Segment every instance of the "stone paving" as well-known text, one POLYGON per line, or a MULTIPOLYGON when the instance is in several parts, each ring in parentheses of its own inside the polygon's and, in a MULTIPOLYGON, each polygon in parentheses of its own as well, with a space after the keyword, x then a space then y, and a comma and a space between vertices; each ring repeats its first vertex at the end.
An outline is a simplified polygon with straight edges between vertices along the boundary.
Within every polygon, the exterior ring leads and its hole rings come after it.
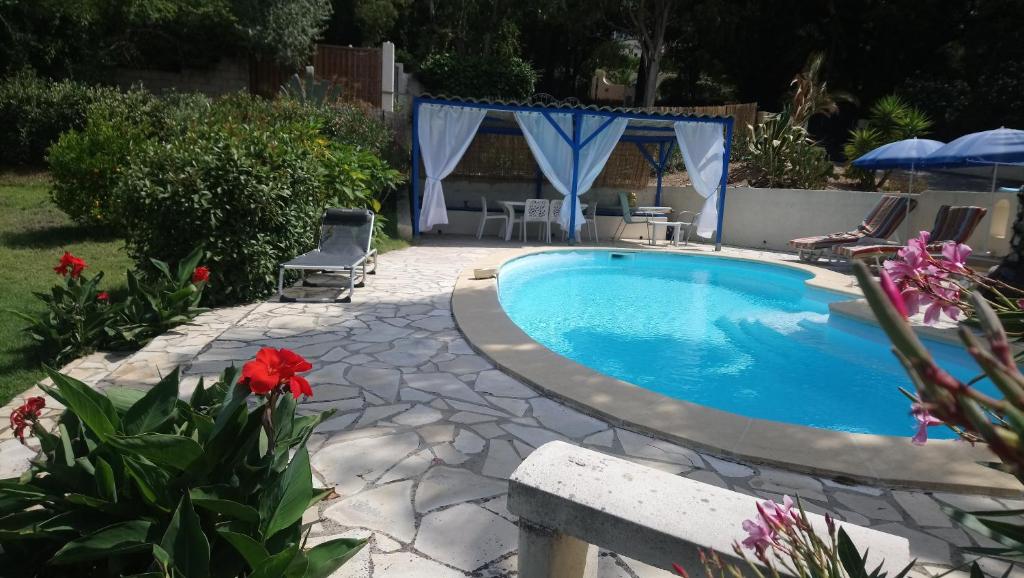
MULTIPOLYGON (((299 406, 303 413, 335 408, 338 413, 320 426, 309 442, 316 479, 339 495, 306 513, 313 543, 339 536, 371 537, 371 544, 334 575, 338 578, 495 577, 516 575, 517 522, 506 510, 507 477, 531 451, 550 440, 563 440, 626 458, 644 465, 755 496, 781 501, 782 494, 801 495, 808 510, 909 538, 918 576, 935 576, 966 560, 960 547, 993 544, 954 525, 940 509, 940 503, 975 509, 1024 508, 1024 501, 871 487, 797 474, 770 467, 737 463, 621 429, 552 401, 495 368, 464 342, 451 317, 449 298, 459 271, 488 255, 488 244, 465 239, 425 240, 424 244, 380 256, 379 272, 350 304, 267 303, 210 312, 158 339, 129 358, 95 354, 72 364, 66 370, 97 387, 150 384, 177 365, 184 366, 186 391, 202 376, 214 377, 226 366, 249 360, 261 346, 289 347, 311 361, 314 397, 299 406)), ((600 552, 595 575, 601 578, 647 578, 671 574, 612 553, 600 552)), ((9 428, 0 433, 0 478, 14 475, 32 453, 11 439, 9 428)), ((984 560, 986 570, 1002 573, 1004 564, 984 560)))

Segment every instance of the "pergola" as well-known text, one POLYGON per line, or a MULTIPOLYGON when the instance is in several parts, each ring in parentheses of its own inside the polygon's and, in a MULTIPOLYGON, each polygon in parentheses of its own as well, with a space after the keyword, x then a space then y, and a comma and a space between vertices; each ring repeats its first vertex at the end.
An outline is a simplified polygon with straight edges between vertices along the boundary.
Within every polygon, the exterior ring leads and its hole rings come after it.
POLYGON ((417 235, 435 225, 448 223, 441 182, 456 166, 476 134, 518 135, 525 138, 542 173, 563 196, 571 210, 562 212, 562 225, 568 231, 570 244, 577 240, 581 216, 578 197, 588 191, 618 142, 633 142, 657 174, 656 205, 661 203, 662 178, 674 146, 679 146, 692 184, 705 201, 697 234, 709 238, 714 231, 716 250, 720 250, 733 123, 732 117, 707 116, 650 112, 634 109, 558 104, 551 105, 424 96, 414 99, 412 110, 412 184, 413 232, 417 235), (425 173, 425 190, 421 192, 420 178, 421 162, 425 173), (656 155, 652 155, 645 145, 657 145, 656 155))

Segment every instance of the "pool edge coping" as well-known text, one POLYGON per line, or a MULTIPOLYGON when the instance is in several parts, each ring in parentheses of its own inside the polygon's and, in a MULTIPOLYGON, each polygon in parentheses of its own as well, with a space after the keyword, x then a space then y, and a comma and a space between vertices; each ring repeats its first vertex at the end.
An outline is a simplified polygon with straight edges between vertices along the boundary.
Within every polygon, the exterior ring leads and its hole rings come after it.
MULTIPOLYGON (((645 251, 641 249, 616 246, 590 247, 544 247, 502 249, 460 273, 451 297, 454 321, 470 346, 505 372, 587 414, 598 416, 616 426, 637 431, 729 459, 781 467, 793 471, 875 485, 1002 496, 1019 497, 1023 488, 1015 478, 977 463, 994 460, 987 450, 954 440, 934 440, 923 446, 915 446, 904 437, 839 432, 746 417, 659 394, 597 372, 552 351, 530 338, 508 317, 498 301, 496 278, 474 279, 474 269, 495 269, 520 256, 551 251, 591 250, 645 251)), ((766 263, 803 270, 814 275, 805 282, 812 287, 859 296, 860 292, 848 284, 848 277, 836 272, 774 258, 687 251, 672 252, 766 263)))

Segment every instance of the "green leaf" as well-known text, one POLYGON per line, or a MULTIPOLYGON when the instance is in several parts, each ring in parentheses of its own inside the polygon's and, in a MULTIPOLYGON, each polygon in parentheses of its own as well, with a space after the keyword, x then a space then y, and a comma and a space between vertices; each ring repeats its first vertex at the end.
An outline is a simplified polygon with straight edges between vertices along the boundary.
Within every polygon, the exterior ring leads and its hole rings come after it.
POLYGON ((308 564, 304 578, 325 578, 329 576, 362 549, 368 541, 343 538, 324 542, 305 552, 308 564))
POLYGON ((185 469, 203 454, 203 448, 197 442, 187 437, 167 434, 145 433, 133 436, 116 436, 108 440, 108 444, 120 450, 144 457, 155 464, 166 466, 180 471, 185 469))
POLYGON ((269 492, 264 496, 264 500, 270 500, 270 511, 264 537, 269 538, 299 520, 307 507, 312 493, 312 477, 308 452, 304 445, 297 449, 294 457, 284 472, 277 478, 276 482, 269 492))
POLYGON ((112 467, 101 457, 96 456, 95 476, 98 494, 104 499, 110 502, 116 503, 118 499, 115 477, 112 467))
POLYGON ((114 406, 117 411, 123 415, 148 392, 144 390, 125 387, 117 387, 106 390, 105 394, 114 406))
POLYGON ((201 488, 191 489, 190 496, 195 506, 217 513, 224 515, 237 520, 255 525, 259 523, 259 514, 254 508, 232 500, 220 498, 213 494, 207 492, 201 488))
POLYGON ((248 578, 280 578, 285 575, 287 569, 298 553, 298 545, 294 545, 289 548, 266 558, 260 562, 258 567, 248 578))
POLYGON ((45 370, 54 383, 55 387, 40 386, 46 391, 67 407, 72 412, 101 440, 115 434, 119 421, 115 408, 109 399, 82 382, 63 375, 47 366, 45 370))
POLYGON ((841 563, 846 571, 850 578, 867 578, 868 574, 864 566, 864 562, 856 547, 843 528, 841 526, 838 531, 838 551, 841 563))
POLYGON ((209 572, 210 558, 210 545, 202 529, 199 518, 193 508, 187 493, 182 498, 159 545, 168 553, 171 566, 184 578, 206 578, 209 572))
POLYGON ((177 368, 165 377, 128 410, 122 421, 124 432, 129 435, 152 431, 169 418, 172 414, 178 399, 179 370, 177 368))
POLYGON ((111 525, 85 537, 69 542, 56 552, 50 560, 51 564, 70 564, 90 560, 107 558, 113 555, 148 550, 151 546, 148 542, 148 535, 152 525, 150 521, 134 520, 127 522, 111 525))
POLYGON ((221 529, 216 530, 220 536, 234 547, 252 569, 256 570, 262 562, 271 556, 262 545, 249 536, 239 533, 221 529))

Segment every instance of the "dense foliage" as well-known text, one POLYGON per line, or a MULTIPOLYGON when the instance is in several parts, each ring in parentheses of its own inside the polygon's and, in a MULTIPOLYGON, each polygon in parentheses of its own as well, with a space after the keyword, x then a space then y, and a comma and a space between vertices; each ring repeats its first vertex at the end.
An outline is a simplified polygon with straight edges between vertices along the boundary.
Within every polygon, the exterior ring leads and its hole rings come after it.
POLYGON ((528 63, 516 56, 469 55, 459 56, 448 52, 432 54, 421 64, 420 77, 428 91, 439 94, 478 98, 500 98, 523 99, 530 97, 535 91, 536 73, 528 63))
POLYGON ((99 99, 110 95, 113 91, 70 81, 50 82, 27 72, 0 80, 0 165, 37 165, 43 162, 46 150, 63 132, 80 127, 84 124, 89 106, 99 99))
POLYGON ((114 389, 103 394, 76 380, 50 370, 53 385, 41 387, 67 408, 51 433, 37 419, 46 399, 32 398, 11 416, 22 437, 30 427, 41 448, 40 457, 22 477, 2 481, 4 530, 0 535, 0 560, 5 574, 28 577, 65 577, 173 576, 183 578, 326 578, 366 544, 363 540, 335 539, 306 550, 302 526, 302 514, 330 492, 314 489, 306 444, 314 428, 333 412, 295 417, 296 398, 313 393, 301 374, 313 366, 291 351, 264 349, 240 370, 228 368, 218 383, 205 386, 201 380, 187 402, 179 399, 179 376, 176 370, 150 390, 114 389))
POLYGON ((244 56, 248 53, 260 58, 268 58, 286 65, 298 66, 308 61, 313 41, 320 35, 331 12, 330 0, 137 0, 118 2, 103 0, 43 0, 36 2, 0 0, 0 74, 30 68, 50 76, 100 79, 114 66, 148 67, 169 70, 207 66, 226 56, 244 56))
POLYGON ((121 211, 123 204, 115 195, 116 186, 125 165, 146 141, 183 131, 210 106, 209 99, 197 94, 169 95, 158 98, 140 88, 123 93, 111 91, 88 107, 84 127, 64 133, 50 149, 47 158, 54 181, 51 196, 56 205, 78 222, 87 225, 120 227, 123 222, 121 211))
POLYGON ((316 245, 318 220, 325 206, 364 207, 378 209, 384 196, 401 181, 401 176, 371 152, 332 140, 324 120, 328 112, 286 100, 270 102, 239 96, 218 100, 185 121, 185 126, 164 133, 139 145, 118 171, 113 194, 121 204, 128 251, 144 267, 151 256, 174 262, 182 258, 190 245, 204 244, 214 277, 206 297, 211 304, 238 303, 262 297, 273 289, 278 264, 316 245))
POLYGON ((773 115, 755 126, 748 127, 749 135, 745 143, 746 150, 741 151, 740 158, 746 161, 753 174, 750 180, 753 187, 818 189, 823 187, 833 172, 833 166, 825 150, 811 139, 806 129, 794 123, 787 109, 777 115, 773 115))
MULTIPOLYGON (((843 151, 848 160, 852 161, 882 145, 910 138, 925 136, 933 125, 932 120, 918 108, 912 106, 904 99, 894 94, 882 98, 871 107, 868 117, 862 125, 851 131, 843 151)), ((878 175, 873 171, 864 170, 851 167, 848 173, 858 179, 860 187, 866 190, 877 190, 888 180, 891 171, 885 171, 878 175)))
POLYGON ((54 270, 63 279, 48 292, 36 294, 46 307, 38 316, 16 311, 11 312, 29 323, 25 330, 39 347, 40 357, 48 364, 60 365, 96 350, 136 350, 167 330, 190 320, 205 310, 199 304, 209 277, 209 268, 199 264, 204 254, 198 247, 179 262, 173 274, 167 263, 152 258, 149 265, 159 273, 150 276, 129 270, 127 291, 123 298, 116 298, 100 288, 103 272, 90 276, 84 273, 87 263, 66 251, 54 270))

